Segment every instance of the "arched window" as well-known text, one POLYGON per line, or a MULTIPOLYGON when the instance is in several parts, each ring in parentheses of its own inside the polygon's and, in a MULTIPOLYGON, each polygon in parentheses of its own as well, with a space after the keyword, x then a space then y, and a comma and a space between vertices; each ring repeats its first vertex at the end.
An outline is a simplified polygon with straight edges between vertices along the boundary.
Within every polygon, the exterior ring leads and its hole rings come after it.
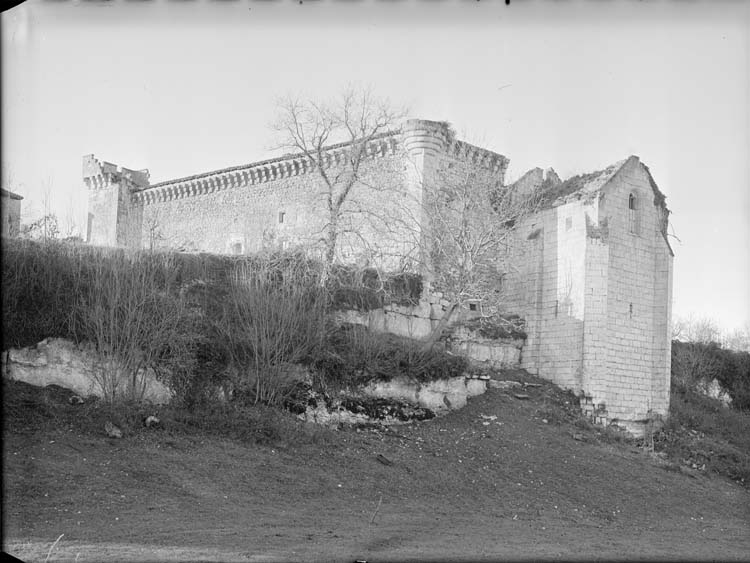
POLYGON ((637 212, 637 199, 635 195, 631 193, 628 198, 628 212, 629 232, 633 234, 638 234, 639 224, 637 212))

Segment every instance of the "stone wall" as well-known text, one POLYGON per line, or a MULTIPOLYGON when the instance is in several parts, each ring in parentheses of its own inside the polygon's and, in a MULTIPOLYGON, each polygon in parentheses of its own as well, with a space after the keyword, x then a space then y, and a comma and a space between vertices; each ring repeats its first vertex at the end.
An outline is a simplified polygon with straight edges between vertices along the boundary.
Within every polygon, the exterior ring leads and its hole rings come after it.
MULTIPOLYGON (((314 247, 319 244, 328 220, 328 213, 320 179, 314 171, 304 173, 275 176, 271 173, 267 180, 196 194, 185 193, 174 195, 150 196, 149 191, 170 193, 168 187, 152 188, 139 196, 143 202, 142 245, 227 254, 247 254, 270 248, 286 248, 294 246, 314 247)), ((364 182, 355 185, 342 215, 345 227, 352 234, 344 234, 339 241, 340 257, 347 261, 381 261, 390 256, 409 255, 418 244, 411 231, 405 228, 406 210, 414 210, 413 200, 418 196, 411 192, 405 176, 405 156, 402 148, 393 145, 387 152, 364 162, 360 171, 364 182), (391 217, 392 224, 384 224, 382 217, 391 217)))
POLYGON ((148 185, 149 174, 147 170, 135 171, 106 162, 97 160, 93 155, 85 155, 83 159, 83 179, 89 193, 87 240, 91 244, 105 246, 125 246, 139 248, 142 210, 132 197, 134 191, 148 185))
POLYGON ((522 359, 522 367, 557 384, 578 392, 582 390, 583 352, 583 331, 585 308, 586 246, 586 217, 591 208, 591 203, 576 201, 565 205, 545 210, 526 220, 517 230, 514 262, 519 266, 508 273, 506 284, 506 307, 509 312, 516 312, 526 319, 527 340, 522 359))
POLYGON ((20 232, 21 201, 22 197, 16 194, 3 190, 0 208, 0 223, 2 228, 1 235, 5 237, 10 236, 17 236, 20 232))
POLYGON ((606 304, 607 318, 607 369, 605 378, 606 386, 599 402, 606 403, 609 418, 635 421, 648 419, 649 412, 666 415, 668 410, 670 367, 670 342, 669 338, 672 256, 662 229, 662 216, 657 206, 647 171, 636 159, 631 158, 613 179, 601 204, 600 213, 607 217, 608 227, 607 243, 609 247, 607 270, 608 287, 606 304), (629 210, 629 197, 631 193, 635 198, 635 210, 629 210))
MULTIPOLYGON (((426 292, 418 305, 412 307, 395 305, 389 305, 382 308, 366 312, 350 310, 339 313, 338 321, 342 323, 358 324, 378 332, 385 332, 417 340, 425 340, 438 325, 449 303, 438 293, 426 292)), ((521 339, 493 339, 485 338, 460 326, 462 321, 476 317, 478 313, 465 308, 455 312, 449 326, 448 336, 444 341, 448 351, 466 357, 472 362, 500 369, 519 368, 525 340, 521 339)))
MULTIPOLYGON (((147 171, 134 171, 99 161, 89 155, 84 158, 84 180, 89 189, 90 241, 95 244, 129 246, 140 248, 164 248, 227 254, 246 254, 269 248, 305 247, 312 252, 319 251, 330 218, 326 200, 327 189, 313 163, 302 155, 293 155, 150 185, 147 171)), ((430 220, 425 215, 425 190, 435 188, 437 169, 456 166, 468 169, 479 167, 494 171, 501 183, 507 162, 505 157, 453 139, 446 124, 421 120, 409 120, 400 130, 377 137, 370 142, 360 168, 357 181, 341 211, 338 246, 339 260, 377 265, 389 271, 407 267, 422 269, 426 262, 424 254, 424 229, 430 220)), ((324 170, 331 178, 340 173, 348 153, 345 144, 326 149, 324 170)))
POLYGON ((601 420, 616 421, 636 433, 642 430, 643 421, 655 415, 666 416, 669 408, 670 354, 669 325, 671 316, 672 254, 664 234, 664 212, 647 169, 634 156, 608 171, 603 187, 564 201, 526 220, 518 229, 514 247, 516 269, 509 273, 506 285, 507 309, 525 316, 528 339, 523 349, 522 366, 531 372, 584 395, 584 404, 601 420), (630 210, 632 193, 636 209, 630 210))

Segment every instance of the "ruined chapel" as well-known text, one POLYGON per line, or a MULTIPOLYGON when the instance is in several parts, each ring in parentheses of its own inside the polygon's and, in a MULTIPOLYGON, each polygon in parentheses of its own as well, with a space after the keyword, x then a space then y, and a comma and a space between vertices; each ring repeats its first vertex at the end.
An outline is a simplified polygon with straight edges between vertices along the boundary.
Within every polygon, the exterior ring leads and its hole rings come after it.
MULTIPOLYGON (((521 352, 520 367, 582 395, 584 407, 637 432, 648 421, 668 414, 670 379, 670 331, 673 253, 667 238, 668 208, 647 166, 634 155, 603 169, 563 181, 551 170, 532 169, 514 184, 516 190, 543 190, 547 194, 545 207, 516 226, 515 265, 502 280, 508 310, 525 317, 527 338, 521 352)), ((87 156, 83 157, 83 178, 89 194, 88 242, 94 245, 178 249, 183 251, 244 254, 270 247, 315 246, 327 220, 319 180, 311 163, 302 155, 291 155, 152 184, 147 170, 132 170, 87 156)), ((504 179, 508 158, 454 138, 444 123, 409 119, 397 130, 371 139, 360 169, 361 180, 352 193, 348 218, 352 225, 341 238, 338 251, 341 261, 376 263, 395 270, 424 243, 424 234, 413 229, 436 174, 481 167, 504 179)), ((428 307, 424 318, 414 317, 414 334, 426 334, 441 315, 428 307)), ((346 155, 346 143, 326 148, 326 164, 333 166, 346 155)))

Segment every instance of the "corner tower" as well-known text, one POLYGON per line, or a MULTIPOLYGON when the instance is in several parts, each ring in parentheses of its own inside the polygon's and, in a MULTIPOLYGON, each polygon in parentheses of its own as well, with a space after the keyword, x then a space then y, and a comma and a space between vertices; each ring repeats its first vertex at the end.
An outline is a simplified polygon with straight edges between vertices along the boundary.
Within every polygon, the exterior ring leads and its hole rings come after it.
POLYGON ((402 124, 401 131, 401 139, 407 159, 406 170, 406 187, 411 193, 411 198, 417 206, 416 213, 419 218, 420 232, 420 246, 422 270, 428 282, 432 280, 432 269, 428 248, 429 233, 431 228, 429 218, 425 212, 429 190, 434 190, 437 182, 437 172, 439 155, 445 152, 453 137, 451 129, 447 123, 416 119, 411 119, 402 124))
POLYGON ((131 170, 108 162, 98 161, 93 154, 84 156, 82 170, 84 182, 88 190, 88 209, 87 242, 94 245, 105 246, 123 246, 139 248, 141 243, 142 205, 133 202, 131 195, 133 191, 149 186, 149 170, 131 170))

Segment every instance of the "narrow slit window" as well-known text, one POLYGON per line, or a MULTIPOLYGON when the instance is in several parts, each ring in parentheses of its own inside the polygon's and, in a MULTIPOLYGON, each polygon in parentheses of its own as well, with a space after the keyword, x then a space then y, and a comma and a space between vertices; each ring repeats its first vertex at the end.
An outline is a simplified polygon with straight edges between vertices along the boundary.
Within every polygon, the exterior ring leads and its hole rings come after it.
POLYGON ((285 216, 285 212, 284 211, 280 211, 278 215, 278 222, 281 223, 279 224, 284 223, 285 216))
POLYGON ((628 199, 628 208, 629 228, 629 232, 633 234, 638 234, 639 224, 637 210, 637 199, 635 195, 631 193, 628 199))

